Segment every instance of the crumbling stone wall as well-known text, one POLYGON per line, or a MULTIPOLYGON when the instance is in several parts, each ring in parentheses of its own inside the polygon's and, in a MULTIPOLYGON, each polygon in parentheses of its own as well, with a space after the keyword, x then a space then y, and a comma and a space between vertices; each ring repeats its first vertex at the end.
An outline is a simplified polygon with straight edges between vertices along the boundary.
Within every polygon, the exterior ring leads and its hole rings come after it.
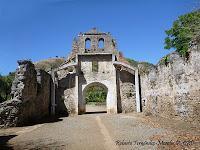
POLYGON ((200 117, 199 119, 200 111, 200 62, 199 64, 200 56, 200 49, 197 47, 191 50, 188 60, 183 58, 176 52, 171 53, 168 57, 167 62, 161 61, 159 63, 155 68, 151 68, 148 74, 144 75, 141 75, 141 93, 143 109, 144 113, 151 113, 155 115, 160 115, 164 117, 167 117, 180 119, 193 122, 200 122, 200 117))
POLYGON ((136 99, 135 84, 134 75, 124 70, 120 71, 118 69, 117 74, 118 80, 117 84, 119 84, 118 89, 119 87, 118 94, 118 111, 123 113, 132 112, 136 111, 136 99))
POLYGON ((0 104, 0 123, 1 127, 3 127, 20 126, 30 122, 37 121, 43 117, 48 115, 49 113, 50 96, 50 92, 51 76, 45 72, 40 70, 36 71, 34 66, 31 61, 25 61, 27 60, 23 61, 18 61, 19 66, 16 72, 11 91, 12 99, 4 102, 0 104))
POLYGON ((66 115, 75 114, 75 78, 76 74, 74 73, 70 74, 69 72, 61 70, 61 71, 57 72, 59 73, 58 78, 58 85, 56 89, 56 103, 57 105, 56 109, 56 113, 59 114, 66 115))
POLYGON ((50 115, 51 101, 51 92, 50 94, 51 87, 52 83, 53 85, 52 80, 50 74, 49 74, 43 70, 36 70, 37 72, 37 92, 36 103, 36 107, 40 109, 39 110, 37 113, 37 117, 38 115, 40 119, 41 118, 45 116, 49 116, 50 115))

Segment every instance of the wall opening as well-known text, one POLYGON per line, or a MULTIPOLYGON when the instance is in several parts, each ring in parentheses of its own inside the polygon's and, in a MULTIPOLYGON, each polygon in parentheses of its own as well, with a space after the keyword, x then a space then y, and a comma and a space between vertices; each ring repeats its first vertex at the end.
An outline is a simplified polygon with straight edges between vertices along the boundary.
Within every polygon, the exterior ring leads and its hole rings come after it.
POLYGON ((92 72, 98 72, 98 67, 99 69, 98 62, 98 61, 92 61, 92 72))
POLYGON ((99 39, 98 43, 98 47, 99 49, 103 49, 104 47, 104 39, 102 38, 100 39, 99 39))
POLYGON ((93 83, 89 85, 84 89, 83 96, 84 100, 86 109, 86 113, 106 113, 107 111, 106 105, 107 99, 108 90, 106 86, 100 83, 93 83))
POLYGON ((91 47, 91 40, 88 38, 86 38, 85 41, 85 49, 90 49, 91 47))

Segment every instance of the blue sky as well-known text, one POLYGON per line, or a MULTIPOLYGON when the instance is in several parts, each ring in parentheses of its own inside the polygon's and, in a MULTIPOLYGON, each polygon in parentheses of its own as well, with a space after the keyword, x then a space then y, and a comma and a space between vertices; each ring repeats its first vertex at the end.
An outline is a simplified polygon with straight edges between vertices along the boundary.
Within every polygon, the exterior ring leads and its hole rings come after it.
POLYGON ((200 0, 0 0, 0 74, 6 75, 11 71, 15 71, 17 64, 17 60, 24 59, 30 59, 33 61, 37 61, 48 58, 58 56, 62 56, 66 57, 70 52, 73 38, 80 32, 84 32, 90 30, 93 26, 104 32, 110 32, 117 41, 119 50, 123 52, 124 56, 140 61, 147 61, 156 64, 160 58, 170 52, 163 48, 164 46, 165 30, 170 28, 174 20, 180 15, 192 11, 198 5, 200 0))

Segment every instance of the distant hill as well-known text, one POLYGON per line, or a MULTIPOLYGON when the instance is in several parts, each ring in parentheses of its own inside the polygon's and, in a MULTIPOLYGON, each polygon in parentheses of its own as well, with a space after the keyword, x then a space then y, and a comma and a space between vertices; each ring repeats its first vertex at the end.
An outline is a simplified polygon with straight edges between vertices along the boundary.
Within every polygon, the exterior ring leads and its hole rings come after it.
POLYGON ((36 69, 43 69, 41 70, 49 71, 51 68, 54 69, 58 67, 65 62, 65 58, 61 57, 57 58, 51 58, 39 61, 34 63, 36 69))
POLYGON ((138 67, 139 68, 139 72, 142 76, 142 74, 147 74, 152 67, 154 67, 156 66, 148 62, 142 62, 136 61, 132 59, 128 58, 125 58, 125 59, 129 64, 130 65, 134 67, 138 67))

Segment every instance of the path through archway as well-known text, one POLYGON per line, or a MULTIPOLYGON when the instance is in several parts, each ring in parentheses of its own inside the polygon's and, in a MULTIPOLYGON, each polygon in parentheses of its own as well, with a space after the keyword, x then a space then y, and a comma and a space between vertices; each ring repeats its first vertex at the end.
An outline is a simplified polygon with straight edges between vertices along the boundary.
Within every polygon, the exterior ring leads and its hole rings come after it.
POLYGON ((85 87, 85 88, 83 92, 83 96, 85 104, 86 109, 86 113, 105 113, 107 112, 107 108, 106 106, 108 90, 106 86, 100 83, 92 83, 85 87))

